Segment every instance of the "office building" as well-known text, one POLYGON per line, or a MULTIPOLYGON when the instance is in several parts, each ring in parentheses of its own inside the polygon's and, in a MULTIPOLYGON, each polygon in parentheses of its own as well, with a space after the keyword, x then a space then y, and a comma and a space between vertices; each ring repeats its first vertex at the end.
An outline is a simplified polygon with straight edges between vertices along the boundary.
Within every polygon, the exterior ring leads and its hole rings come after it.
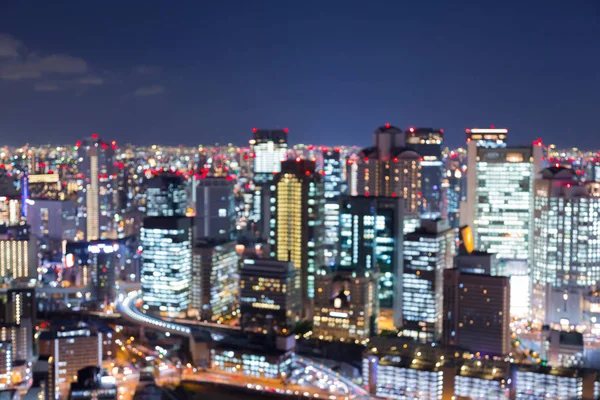
POLYGON ((342 162, 339 148, 327 148, 323 150, 323 172, 324 194, 326 200, 324 208, 325 242, 326 246, 325 251, 325 262, 327 263, 336 259, 339 237, 339 200, 342 193, 344 181, 343 176, 342 162))
POLYGON ((600 183, 592 182, 584 184, 579 182, 574 171, 563 167, 551 167, 543 170, 540 178, 535 183, 534 226, 532 267, 534 316, 548 324, 557 323, 564 319, 569 320, 569 325, 582 323, 576 316, 581 315, 581 292, 590 290, 600 279, 600 190, 600 183))
POLYGON ((270 231, 269 235, 270 255, 281 261, 292 261, 296 270, 296 288, 301 290, 302 302, 306 314, 312 312, 312 306, 308 303, 314 298, 314 282, 316 269, 323 264, 324 227, 323 222, 324 207, 323 186, 321 176, 315 170, 315 162, 298 159, 281 162, 281 173, 276 175, 272 184, 270 231))
POLYGON ((97 134, 93 134, 90 139, 86 139, 77 143, 77 149, 79 158, 78 169, 78 180, 79 188, 77 192, 78 224, 81 239, 89 241, 104 238, 116 238, 116 225, 115 214, 117 214, 117 181, 116 166, 114 165, 115 157, 116 142, 107 143, 100 139, 97 134))
POLYGON ((443 310, 443 330, 442 343, 475 352, 496 355, 507 355, 510 351, 510 279, 506 277, 464 273, 456 269, 448 269, 444 271, 443 310))
POLYGON ((151 217, 182 217, 186 215, 187 207, 187 188, 185 180, 180 176, 173 173, 164 172, 152 177, 146 182, 146 216, 151 217))
POLYGON ((466 226, 459 229, 459 250, 454 259, 454 267, 465 273, 470 273, 490 275, 499 275, 499 268, 496 256, 494 253, 483 252, 474 250, 474 239, 471 227, 466 226))
POLYGON ((287 159, 287 151, 288 147, 287 143, 288 129, 283 129, 269 130, 252 128, 253 138, 249 141, 251 154, 253 158, 252 173, 252 178, 254 186, 252 205, 251 220, 256 224, 256 228, 258 235, 266 237, 269 230, 269 215, 265 216, 265 211, 268 215, 270 206, 270 186, 275 174, 281 172, 281 162, 287 159))
POLYGON ((19 287, 6 289, 0 296, 0 323, 13 323, 19 325, 22 319, 27 319, 31 321, 34 326, 36 323, 36 315, 37 313, 35 288, 30 287, 20 288, 19 287))
POLYGON ((313 336, 321 340, 334 341, 362 342, 371 336, 372 319, 377 308, 374 304, 377 300, 376 296, 377 274, 372 271, 330 268, 323 268, 318 271, 315 282, 316 290, 314 303, 313 326, 313 336))
POLYGON ((101 242, 96 241, 89 244, 88 249, 93 267, 92 274, 93 296, 96 303, 101 308, 114 303, 116 296, 116 271, 118 263, 117 255, 119 250, 119 244, 115 242, 111 243, 101 242))
POLYGON ((229 177, 205 177, 194 182, 195 188, 195 215, 194 220, 195 238, 209 238, 215 240, 232 240, 235 232, 235 221, 236 217, 235 210, 234 183, 233 179, 229 177))
POLYGON ((189 315, 215 322, 222 322, 237 315, 239 298, 239 287, 238 256, 235 250, 235 242, 224 242, 205 240, 195 244, 193 248, 190 296, 190 308, 189 315))
POLYGON ((162 315, 176 317, 188 312, 192 256, 192 233, 191 220, 184 217, 149 217, 144 219, 143 227, 141 231, 142 261, 141 281, 144 310, 162 315))
POLYGON ((240 298, 241 326, 243 330, 262 332, 272 332, 284 334, 292 332, 301 315, 301 295, 296 276, 298 272, 292 262, 262 259, 244 259, 240 274, 240 298))
POLYGON ((94 331, 84 324, 80 323, 75 326, 63 326, 46 330, 40 332, 39 337, 39 350, 40 356, 51 357, 54 369, 52 372, 52 379, 48 384, 53 385, 57 394, 61 392, 64 397, 68 393, 69 385, 73 382, 77 381, 77 372, 85 367, 94 366, 101 368, 102 364, 102 333, 94 331))
POLYGON ((72 241, 76 240, 77 236, 77 209, 76 202, 71 200, 59 201, 61 200, 38 200, 26 199, 27 211, 27 222, 30 227, 33 234, 38 240, 57 241, 59 242, 63 240, 72 241))
MULTIPOLYGON (((378 305, 381 309, 393 310, 394 326, 400 327, 402 323, 402 306, 403 236, 402 199, 398 197, 343 196, 340 203, 340 240, 339 263, 342 268, 362 269, 379 274, 379 283, 376 296, 379 300, 378 305)), ((379 316, 379 311, 373 313, 379 316)))
POLYGON ((456 249, 455 243, 456 231, 451 228, 447 220, 439 219, 437 220, 422 220, 420 228, 404 236, 404 271, 402 280, 403 288, 402 292, 403 300, 403 335, 408 336, 423 342, 433 342, 441 336, 442 330, 443 295, 443 271, 452 267, 456 249))
POLYGON ((21 318, 19 322, 5 323, 0 324, 0 341, 12 343, 11 352, 13 365, 24 365, 33 360, 33 351, 34 343, 32 319, 27 318, 21 318))
POLYGON ((535 175, 541 170, 541 147, 537 144, 526 147, 481 147, 475 148, 474 139, 469 142, 469 167, 467 171, 467 199, 465 213, 461 213, 462 225, 473 226, 476 250, 496 253, 499 260, 527 260, 531 258, 533 227, 533 192, 535 175))
POLYGON ((421 171, 421 156, 416 152, 405 147, 405 137, 403 132, 389 123, 375 130, 374 135, 374 146, 361 150, 357 162, 356 188, 351 187, 351 192, 361 195, 368 196, 399 197, 403 199, 404 234, 410 232, 418 227, 421 215, 422 180, 421 171))
MULTIPOLYGON (((66 193, 63 189, 61 183, 59 173, 53 173, 51 174, 33 174, 25 175, 22 180, 22 189, 23 199, 38 200, 63 201, 67 199, 66 193)), ((24 214, 28 217, 27 213, 24 214)))
POLYGON ((6 280, 22 278, 27 279, 33 278, 37 276, 37 268, 38 260, 36 239, 18 238, 9 234, 0 234, 0 278, 6 280))
POLYGON ((0 341, 0 388, 5 388, 10 385, 11 385, 12 381, 11 377, 12 373, 12 365, 13 361, 12 352, 12 343, 8 341, 0 341))
POLYGON ((443 140, 444 134, 442 129, 422 128, 416 128, 410 127, 406 133, 406 147, 418 153, 421 157, 420 162, 422 183, 421 187, 422 193, 421 203, 422 209, 422 217, 428 219, 433 219, 441 217, 443 194, 442 179, 443 167, 442 158, 443 140))

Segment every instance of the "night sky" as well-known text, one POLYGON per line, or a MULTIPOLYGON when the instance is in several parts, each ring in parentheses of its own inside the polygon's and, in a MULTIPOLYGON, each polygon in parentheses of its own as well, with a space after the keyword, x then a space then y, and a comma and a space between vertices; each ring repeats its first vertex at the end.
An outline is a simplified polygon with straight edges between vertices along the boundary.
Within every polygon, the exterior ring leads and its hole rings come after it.
POLYGON ((123 142, 177 144, 247 143, 253 127, 289 127, 291 143, 369 145, 374 127, 389 122, 400 127, 429 126, 444 129, 450 146, 464 143, 464 128, 492 126, 509 128, 509 144, 524 144, 538 137, 561 146, 600 148, 600 0, 554 1, 336 1, 245 0, 241 1, 29 1, 1 0, 0 5, 0 144, 47 143, 72 143, 92 133, 123 142))

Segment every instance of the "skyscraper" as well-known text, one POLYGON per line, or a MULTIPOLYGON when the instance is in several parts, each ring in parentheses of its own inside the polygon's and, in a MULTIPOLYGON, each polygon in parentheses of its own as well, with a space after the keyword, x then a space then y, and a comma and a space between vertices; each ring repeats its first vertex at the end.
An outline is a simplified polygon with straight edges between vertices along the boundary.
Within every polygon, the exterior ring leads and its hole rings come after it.
POLYGON ((186 215, 187 207, 187 188, 185 180, 180 176, 173 173, 165 172, 154 176, 149 179, 146 184, 146 215, 149 217, 182 217, 186 215))
POLYGON ((582 291, 588 291, 600 281, 600 192, 600 183, 592 182, 584 184, 580 183, 574 170, 562 167, 552 167, 542 170, 540 179, 535 182, 534 228, 532 268, 534 315, 546 323, 556 323, 565 318, 571 324, 582 323, 578 319, 582 312, 580 308, 582 291))
POLYGON ((402 281, 403 285, 403 336, 409 336, 422 342, 431 342, 437 340, 442 334, 443 288, 443 271, 452 267, 456 249, 455 242, 456 230, 450 227, 447 220, 421 220, 421 227, 405 236, 404 241, 404 272, 402 281))
POLYGON ((383 309, 393 310, 394 325, 400 327, 402 323, 402 306, 403 236, 402 199, 398 197, 394 198, 358 196, 343 196, 340 203, 340 220, 339 265, 343 268, 370 271, 378 275, 380 283, 376 289, 379 306, 383 309))
POLYGON ((206 238, 224 240, 232 240, 235 228, 235 212, 234 181, 229 177, 206 177, 194 182, 195 188, 195 209, 194 226, 196 238, 206 238))
POLYGON ((281 170, 281 162, 287 158, 287 141, 288 129, 265 130, 261 129, 253 128, 253 139, 250 140, 250 149, 254 160, 252 175, 254 187, 251 218, 255 224, 259 235, 266 236, 269 225, 268 216, 262 216, 269 211, 270 206, 269 201, 270 184, 274 177, 274 173, 279 173, 281 170))
POLYGON ((90 139, 77 142, 78 157, 79 186, 78 195, 78 222, 81 238, 89 241, 104 238, 116 238, 115 215, 117 211, 117 181, 116 168, 114 164, 114 158, 116 146, 116 142, 107 143, 101 140, 97 134, 93 134, 90 139))
POLYGON ((415 151, 421 156, 420 160, 422 180, 422 217, 430 219, 439 218, 441 214, 442 189, 442 179, 443 165, 442 161, 443 133, 443 129, 421 128, 416 128, 410 127, 406 133, 406 147, 415 151))
POLYGON ((311 311, 309 302, 314 296, 314 279, 317 268, 323 264, 323 211, 324 201, 322 176, 315 171, 315 163, 307 160, 298 159, 281 162, 281 173, 277 174, 270 188, 272 193, 269 242, 271 256, 281 261, 289 261, 293 262, 297 272, 297 288, 301 290, 303 306, 307 314, 311 311))
POLYGON ((190 219, 183 217, 149 217, 144 219, 143 227, 141 231, 141 241, 143 262, 141 276, 143 308, 157 314, 175 317, 185 314, 188 310, 191 273, 192 251, 192 229, 190 219))
MULTIPOLYGON (((491 147, 498 142, 492 142, 486 147, 475 148, 474 139, 469 142, 469 163, 467 183, 467 203, 466 212, 461 214, 461 219, 474 228, 475 250, 497 253, 498 260, 529 260, 530 256, 533 227, 533 194, 534 180, 541 168, 541 146, 537 144, 524 147, 491 147)), ((479 131, 472 128, 471 133, 479 131)))
POLYGON ((407 233, 415 229, 419 224, 421 213, 421 199, 422 195, 421 188, 422 181, 421 170, 421 156, 416 152, 405 147, 405 136, 401 130, 388 124, 374 130, 374 146, 361 150, 357 163, 357 169, 356 182, 351 182, 357 186, 351 188, 351 192, 361 195, 370 196, 399 197, 403 199, 404 232, 407 233))
POLYGON ((300 318, 302 308, 300 291, 297 287, 296 270, 292 262, 260 259, 245 259, 240 272, 240 299, 241 325, 244 330, 263 332, 273 332, 283 334, 291 333, 300 318))
POLYGON ((443 283, 443 343, 474 352, 492 355, 507 355, 510 351, 510 279, 507 277, 478 274, 463 273, 456 269, 448 269, 444 271, 443 283))
POLYGON ((315 284, 316 290, 314 303, 313 332, 314 336, 322 340, 335 341, 363 341, 371 336, 371 330, 372 320, 377 309, 376 304, 376 280, 377 274, 372 271, 322 267, 317 273, 315 284))
POLYGON ((325 253, 325 262, 335 259, 339 238, 339 201, 342 190, 343 179, 342 162, 340 156, 340 149, 336 148, 323 149, 323 175, 325 203, 324 208, 325 242, 326 246, 325 253))
POLYGON ((204 239, 195 243, 193 249, 190 294, 190 314, 199 318, 216 322, 222 322, 237 315, 239 296, 238 256, 235 250, 235 242, 231 241, 227 242, 204 239))

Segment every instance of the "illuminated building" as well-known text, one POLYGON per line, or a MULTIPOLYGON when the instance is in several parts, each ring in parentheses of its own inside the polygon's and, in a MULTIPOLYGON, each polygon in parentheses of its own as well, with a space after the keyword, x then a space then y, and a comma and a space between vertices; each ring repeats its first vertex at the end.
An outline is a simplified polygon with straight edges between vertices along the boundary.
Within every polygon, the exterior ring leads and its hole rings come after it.
MULTIPOLYGON (((533 191, 535 175, 540 172, 541 154, 541 147, 537 145, 526 147, 510 147, 489 148, 481 147, 476 149, 476 164, 468 169, 468 183, 467 202, 474 216, 473 224, 466 224, 474 228, 475 246, 476 250, 496 253, 499 260, 530 260, 533 229, 533 191)), ((466 220, 471 218, 465 215, 466 220)), ((469 148, 473 146, 471 141, 469 148)))
POLYGON ((149 217, 144 219, 141 235, 142 256, 143 260, 141 277, 143 308, 154 313, 171 316, 180 316, 187 312, 189 304, 189 292, 190 288, 192 252, 191 248, 192 238, 192 228, 190 219, 183 217, 149 217))
POLYGON ((116 145, 114 141, 110 144, 101 140, 96 133, 90 138, 77 143, 78 159, 78 176, 80 188, 78 192, 78 224, 82 230, 85 220, 85 231, 82 231, 83 237, 88 241, 104 238, 116 238, 115 216, 117 208, 117 196, 116 169, 114 162, 116 145))
POLYGON ((27 190, 23 190, 24 194, 24 199, 39 200, 52 200, 56 201, 61 200, 66 200, 65 191, 62 190, 59 173, 54 174, 30 174, 23 177, 23 186, 27 190))
POLYGON ((18 224, 21 220, 21 201, 19 196, 10 196, 0 195, 0 225, 12 226, 18 224))
POLYGON ((235 250, 235 242, 222 242, 205 240, 195 244, 193 248, 190 294, 190 315, 194 315, 204 320, 215 321, 222 321, 237 314, 239 285, 238 256, 235 250))
POLYGON ((241 323, 242 329, 250 331, 284 333, 290 333, 294 328, 301 315, 301 295, 300 290, 297 286, 297 271, 292 262, 262 259, 245 259, 240 272, 240 301, 241 323))
POLYGON ((92 276, 92 281, 94 289, 94 300, 98 303, 103 305, 114 303, 116 294, 116 283, 117 253, 119 249, 119 244, 115 243, 97 242, 91 242, 88 248, 94 266, 92 276))
POLYGON ((561 369, 546 367, 519 365, 515 373, 515 378, 516 382, 514 390, 516 399, 546 398, 553 399, 560 399, 593 398, 591 397, 583 397, 584 372, 571 369, 561 369))
POLYGON ((37 276, 37 248, 35 239, 19 239, 5 235, 0 235, 0 277, 4 279, 32 278, 37 276))
POLYGON ((61 240, 75 241, 77 234, 77 213, 76 202, 69 200, 64 201, 54 200, 32 200, 28 199, 26 202, 28 211, 27 214, 27 222, 30 226, 32 232, 38 240, 63 241, 61 240))
POLYGON ((235 227, 235 212, 234 181, 229 177, 205 177, 193 182, 195 185, 195 209, 194 226, 196 238, 206 238, 222 240, 232 240, 235 227))
POLYGON ((585 184, 579 183, 573 170, 562 167, 551 167, 541 171, 541 177, 535 183, 534 226, 532 268, 534 315, 545 323, 557 323, 564 319, 563 324, 580 324, 581 306, 581 294, 596 285, 600 278, 600 183, 592 182, 585 184))
POLYGON ((258 225, 259 234, 265 236, 269 230, 269 217, 264 215, 269 209, 270 189, 270 184, 274 178, 274 174, 281 172, 281 162, 287 158, 287 143, 288 129, 266 130, 253 128, 253 139, 249 140, 250 145, 250 149, 253 159, 252 177, 254 184, 251 219, 258 225))
MULTIPOLYGON (((402 234, 403 230, 402 201, 399 197, 394 198, 363 196, 343 196, 340 203, 340 222, 339 263, 342 268, 363 269, 379 274, 379 283, 376 298, 380 298, 378 306, 384 309, 393 309, 395 325, 399 327, 402 323, 402 297, 403 245, 402 234)), ((377 327, 373 324, 372 331, 376 331, 377 327)), ((379 315, 378 310, 374 310, 374 315, 379 315)))
POLYGON ((313 330, 314 337, 322 340, 333 341, 362 341, 370 337, 373 311, 378 309, 375 304, 376 296, 377 274, 372 271, 341 269, 331 270, 324 268, 319 270, 315 282, 316 290, 314 303, 313 330))
POLYGON ((342 164, 340 153, 340 149, 336 148, 332 149, 323 149, 323 172, 324 194, 326 201, 324 208, 325 242, 327 246, 325 250, 325 261, 333 260, 336 255, 339 238, 339 199, 342 192, 343 177, 342 164))
POLYGON ((29 319, 35 326, 36 318, 36 296, 34 288, 10 288, 0 295, 0 322, 20 324, 22 319, 29 319))
POLYGON ((442 163, 443 131, 430 128, 416 128, 410 127, 406 133, 406 147, 415 151, 422 157, 420 161, 422 178, 422 217, 428 219, 439 218, 441 215, 442 189, 442 174, 443 170, 442 163))
POLYGON ((544 344, 540 357, 547 360, 548 364, 554 367, 563 367, 567 368, 574 367, 584 367, 584 339, 582 333, 575 331, 566 331, 551 329, 543 329, 542 333, 545 337, 544 344))
POLYGON ((323 264, 323 249, 324 241, 323 210, 324 204, 322 176, 315 172, 315 162, 297 159, 281 162, 281 173, 276 175, 271 186, 271 212, 269 242, 271 249, 270 256, 282 261, 292 261, 297 271, 295 287, 301 291, 302 303, 306 313, 310 313, 312 306, 308 303, 314 296, 314 278, 317 268, 323 264))
POLYGON ((284 379, 291 374, 294 354, 293 350, 295 342, 293 337, 276 336, 276 345, 266 343, 264 335, 240 338, 230 338, 218 341, 210 351, 210 368, 227 373, 260 378, 275 379, 284 379))
POLYGON ((18 364, 24 365, 33 360, 33 329, 32 320, 28 318, 23 318, 18 322, 0 324, 0 341, 12 343, 11 352, 13 365, 18 364))
POLYGON ((424 220, 420 222, 422 227, 404 236, 404 271, 402 281, 403 311, 403 335, 408 336, 423 342, 433 342, 441 336, 442 330, 443 295, 443 271, 452 267, 454 256, 456 252, 455 239, 456 231, 450 227, 447 220, 424 220))
POLYGON ((54 368, 52 375, 54 379, 47 384, 54 385, 56 394, 61 393, 65 396, 68 392, 70 382, 77 381, 77 372, 85 367, 94 366, 101 368, 102 364, 102 333, 93 331, 82 322, 77 326, 63 326, 59 328, 49 330, 41 331, 39 335, 39 350, 40 356, 52 357, 52 364, 54 368))
POLYGON ((2 341, 0 343, 0 388, 3 388, 7 386, 11 385, 12 365, 12 342, 2 341))
POLYGON ((496 355, 507 355, 510 351, 510 279, 506 277, 464 273, 457 269, 448 269, 443 271, 443 343, 474 352, 496 355))
POLYGON ((182 217, 186 215, 187 205, 187 190, 186 183, 183 178, 177 175, 169 173, 161 173, 149 179, 146 183, 146 215, 150 217, 182 217))
POLYGON ((442 180, 443 192, 441 193, 445 194, 445 199, 446 203, 441 204, 446 207, 447 220, 448 219, 451 227, 458 228, 460 224, 460 209, 463 193, 463 175, 460 169, 448 169, 446 172, 446 177, 442 180))
POLYGON ((362 150, 357 161, 357 169, 356 188, 351 188, 351 192, 366 196, 399 197, 403 199, 404 233, 412 232, 418 226, 421 215, 422 180, 421 171, 421 156, 416 152, 405 147, 404 133, 399 129, 387 124, 375 130, 374 135, 374 146, 362 150))

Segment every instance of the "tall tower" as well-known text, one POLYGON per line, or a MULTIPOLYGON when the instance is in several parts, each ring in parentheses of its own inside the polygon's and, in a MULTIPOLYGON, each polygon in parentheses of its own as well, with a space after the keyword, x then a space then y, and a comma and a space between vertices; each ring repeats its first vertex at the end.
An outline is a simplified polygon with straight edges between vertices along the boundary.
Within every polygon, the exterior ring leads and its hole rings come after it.
POLYGON ((171 217, 176 216, 181 217, 186 215, 187 203, 187 186, 185 181, 182 177, 172 173, 161 173, 150 178, 146 183, 146 216, 151 217, 171 217))
POLYGON ((326 246, 325 253, 325 261, 334 260, 337 254, 337 250, 339 239, 339 202, 342 189, 343 179, 342 162, 339 148, 323 149, 323 171, 324 195, 326 200, 324 208, 325 242, 326 246))
POLYGON ((422 218, 433 219, 440 217, 441 213, 442 189, 442 174, 443 170, 442 165, 443 129, 421 128, 415 128, 411 127, 407 132, 406 141, 406 147, 417 152, 421 157, 420 161, 422 180, 422 218))
POLYGON ((234 182, 231 177, 205 177, 195 182, 195 193, 196 193, 194 226, 196 238, 206 238, 224 240, 232 240, 235 227, 235 211, 234 182))
POLYGON ((534 226, 532 267, 533 299, 533 315, 545 323, 558 323, 566 318, 570 325, 580 323, 582 312, 580 305, 582 292, 591 290, 600 280, 600 212, 600 183, 592 182, 585 184, 580 183, 573 170, 563 167, 550 167, 541 171, 541 178, 535 181, 534 226))
POLYGON ((116 141, 108 143, 101 140, 97 134, 93 134, 90 139, 86 139, 77 143, 78 154, 79 158, 78 171, 80 177, 78 195, 78 221, 80 236, 88 241, 103 238, 116 238, 115 214, 117 209, 117 179, 116 168, 114 164, 114 158, 116 147, 116 141))
POLYGON ((357 161, 356 187, 351 187, 351 193, 368 196, 399 197, 403 199, 404 233, 412 232, 419 224, 421 213, 421 156, 416 152, 405 147, 405 134, 398 128, 387 124, 375 130, 374 135, 374 146, 362 150, 357 161))
POLYGON ((250 149, 254 160, 253 167, 253 177, 254 187, 253 204, 251 218, 257 225, 258 234, 265 236, 268 229, 269 218, 264 215, 269 213, 270 184, 273 180, 275 173, 281 172, 281 162, 287 158, 287 142, 288 128, 282 129, 268 130, 253 128, 253 139, 250 140, 250 149))
POLYGON ((322 175, 315 172, 315 162, 299 159, 281 162, 281 173, 277 174, 272 184, 273 188, 272 199, 272 216, 270 223, 269 243, 271 247, 271 256, 281 261, 292 261, 297 273, 295 286, 301 290, 302 304, 305 310, 305 315, 309 315, 311 308, 310 302, 314 296, 314 284, 316 269, 323 264, 323 210, 324 204, 322 175))

